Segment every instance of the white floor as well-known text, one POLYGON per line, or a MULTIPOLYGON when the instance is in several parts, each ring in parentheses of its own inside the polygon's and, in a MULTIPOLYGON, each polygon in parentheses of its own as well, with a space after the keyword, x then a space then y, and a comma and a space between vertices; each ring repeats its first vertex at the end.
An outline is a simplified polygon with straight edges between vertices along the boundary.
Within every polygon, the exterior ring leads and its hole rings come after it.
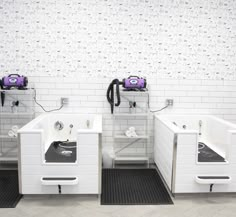
POLYGON ((93 196, 56 195, 52 196, 28 196, 22 199, 15 209, 0 209, 0 216, 3 217, 81 217, 155 217, 207 217, 236 217, 236 194, 219 195, 219 194, 210 194, 204 195, 179 196, 174 199, 174 205, 162 205, 118 206, 113 206, 109 205, 105 206, 101 206, 97 197, 93 196))

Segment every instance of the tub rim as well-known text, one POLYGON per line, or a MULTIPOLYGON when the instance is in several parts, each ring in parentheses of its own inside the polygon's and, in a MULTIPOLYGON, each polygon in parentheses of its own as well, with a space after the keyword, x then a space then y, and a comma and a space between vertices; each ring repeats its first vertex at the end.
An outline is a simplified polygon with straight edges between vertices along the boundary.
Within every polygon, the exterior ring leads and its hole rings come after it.
POLYGON ((202 114, 164 114, 155 114, 154 117, 155 118, 159 120, 166 125, 169 129, 175 133, 180 134, 198 134, 198 131, 196 130, 190 130, 186 129, 186 130, 180 128, 171 123, 171 117, 194 117, 199 116, 204 117, 208 117, 218 122, 228 126, 233 128, 228 130, 228 131, 233 134, 236 134, 236 124, 232 123, 228 121, 218 117, 214 115, 202 114))
POLYGON ((77 133, 102 133, 102 115, 100 114, 90 114, 72 113, 56 113, 50 114, 45 113, 41 114, 32 120, 21 128, 18 131, 19 134, 32 133, 41 133, 45 131, 42 129, 33 129, 33 127, 45 118, 49 117, 47 116, 56 115, 77 115, 82 116, 86 115, 94 118, 93 123, 93 127, 90 129, 77 129, 77 133))

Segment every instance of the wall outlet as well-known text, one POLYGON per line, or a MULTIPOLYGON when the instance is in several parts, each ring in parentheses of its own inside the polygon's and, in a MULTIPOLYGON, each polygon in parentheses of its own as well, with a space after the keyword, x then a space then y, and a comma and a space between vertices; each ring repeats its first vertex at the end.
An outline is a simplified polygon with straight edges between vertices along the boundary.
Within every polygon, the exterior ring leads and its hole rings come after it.
POLYGON ((61 101, 61 105, 68 105, 69 103, 69 98, 63 98, 62 96, 61 101))
POLYGON ((166 106, 173 106, 174 100, 172 99, 166 99, 166 106))

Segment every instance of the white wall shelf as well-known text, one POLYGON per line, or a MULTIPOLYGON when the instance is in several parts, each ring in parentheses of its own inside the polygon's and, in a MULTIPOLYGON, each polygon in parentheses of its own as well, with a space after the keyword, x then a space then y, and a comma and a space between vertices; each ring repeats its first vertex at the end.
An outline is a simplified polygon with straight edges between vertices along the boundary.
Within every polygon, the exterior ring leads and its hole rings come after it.
POLYGON ((25 91, 29 92, 30 91, 34 91, 34 88, 30 88, 26 89, 0 89, 0 92, 15 92, 19 93, 20 92, 21 93, 25 91))
POLYGON ((114 138, 117 139, 147 139, 150 137, 147 135, 139 135, 135 137, 128 137, 125 135, 114 135, 114 138))
POLYGON ((2 112, 1 114, 0 112, 0 116, 32 116, 35 114, 33 113, 22 113, 20 112, 16 113, 2 112))
POLYGON ((126 162, 131 161, 147 161, 145 162, 149 161, 149 158, 148 157, 140 156, 121 156, 119 157, 118 157, 113 158, 117 161, 128 161, 126 162))
POLYGON ((5 161, 10 162, 12 161, 15 162, 19 159, 18 158, 17 156, 0 156, 1 161, 5 161))
POLYGON ((7 135, 0 135, 0 139, 17 139, 17 137, 11 137, 7 135))
POLYGON ((30 88, 30 89, 21 90, 15 89, 6 90, 4 89, 0 89, 0 93, 4 93, 5 97, 4 104, 0 103, 0 161, 8 162, 7 161, 11 162, 13 161, 17 162, 18 158, 17 154, 18 144, 17 145, 18 138, 9 136, 8 133, 12 128, 13 126, 17 126, 19 129, 31 120, 33 119, 35 114, 34 109, 34 89, 30 88))
POLYGON ((126 164, 130 162, 134 163, 146 163, 149 167, 149 159, 147 151, 147 147, 149 143, 149 122, 148 99, 148 92, 130 91, 121 91, 120 95, 121 97, 121 103, 119 107, 114 107, 113 122, 113 134, 114 148, 115 156, 113 162, 113 168, 117 164, 122 162, 126 164), (135 127, 137 136, 131 137, 126 136, 125 132, 130 126, 135 127))
POLYGON ((142 117, 146 117, 150 114, 146 113, 118 113, 117 115, 117 113, 113 115, 116 117, 129 117, 133 116, 142 117))

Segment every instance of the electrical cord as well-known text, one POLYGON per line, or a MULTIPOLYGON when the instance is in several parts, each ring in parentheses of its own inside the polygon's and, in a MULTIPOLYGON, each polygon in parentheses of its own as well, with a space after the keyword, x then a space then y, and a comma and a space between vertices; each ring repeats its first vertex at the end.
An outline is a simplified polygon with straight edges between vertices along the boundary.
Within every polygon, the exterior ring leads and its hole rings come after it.
POLYGON ((50 110, 46 110, 37 100, 37 96, 36 89, 35 88, 31 88, 34 90, 34 100, 37 105, 41 107, 44 112, 49 112, 58 111, 62 109, 64 105, 62 104, 59 108, 50 110))
POLYGON ((149 92, 148 95, 148 108, 150 112, 154 113, 159 112, 169 107, 169 105, 167 105, 161 108, 162 109, 155 110, 151 110, 150 107, 150 101, 149 92))
POLYGON ((155 113, 155 112, 159 112, 167 108, 168 107, 170 106, 168 105, 166 105, 166 106, 158 110, 153 110, 155 111, 150 110, 150 112, 155 113))

